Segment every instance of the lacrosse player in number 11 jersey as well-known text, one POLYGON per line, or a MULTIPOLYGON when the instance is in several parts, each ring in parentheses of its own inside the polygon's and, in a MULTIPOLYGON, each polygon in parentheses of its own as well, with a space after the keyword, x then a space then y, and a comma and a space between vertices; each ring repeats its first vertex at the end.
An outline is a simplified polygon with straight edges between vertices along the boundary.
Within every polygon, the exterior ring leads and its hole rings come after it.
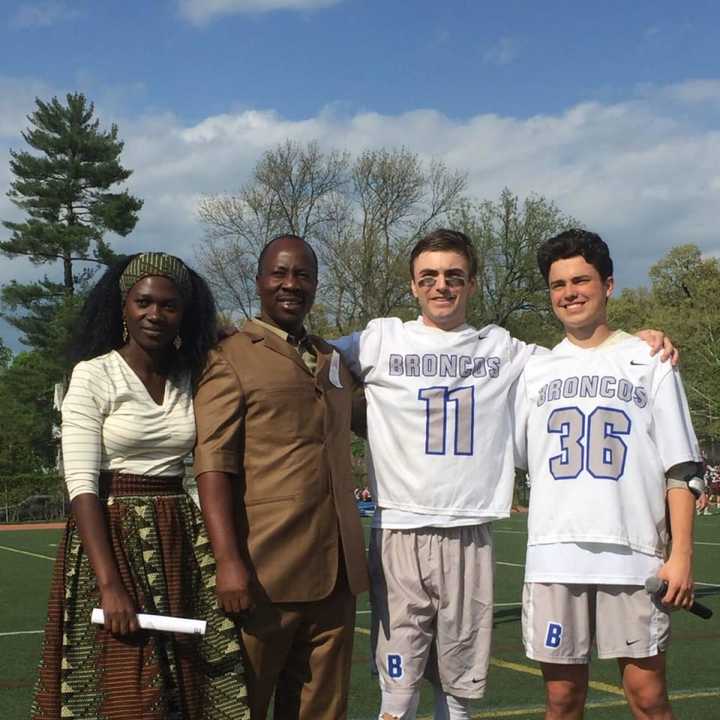
POLYGON ((651 355, 645 342, 608 326, 607 301, 613 290, 612 263, 606 244, 595 233, 570 229, 544 243, 538 251, 538 265, 548 285, 553 312, 563 324, 567 336, 549 354, 531 356, 516 387, 515 430, 517 464, 528 469, 531 487, 523 609, 523 638, 527 656, 540 662, 546 687, 547 717, 554 720, 582 718, 586 696, 591 643, 595 640, 600 658, 617 658, 628 703, 635 718, 672 718, 666 687, 664 654, 669 638, 669 607, 688 607, 693 601, 692 562, 692 531, 695 501, 687 483, 701 458, 678 371, 651 355), (669 585, 661 603, 644 590, 645 579, 656 574, 669 585), (667 560, 666 500, 669 508, 672 549, 667 560))
POLYGON ((461 232, 439 228, 418 241, 410 255, 411 289, 420 307, 421 317, 408 323, 392 317, 372 320, 364 330, 333 342, 350 368, 365 384, 369 449, 369 481, 377 507, 370 542, 372 644, 382 692, 381 719, 414 719, 420 686, 426 673, 435 688, 435 720, 462 720, 470 717, 469 700, 482 697, 485 691, 493 616, 493 545, 488 523, 510 514, 514 475, 510 390, 535 348, 511 337, 506 330, 493 324, 477 329, 466 323, 466 305, 476 289, 477 257, 471 240, 461 232))

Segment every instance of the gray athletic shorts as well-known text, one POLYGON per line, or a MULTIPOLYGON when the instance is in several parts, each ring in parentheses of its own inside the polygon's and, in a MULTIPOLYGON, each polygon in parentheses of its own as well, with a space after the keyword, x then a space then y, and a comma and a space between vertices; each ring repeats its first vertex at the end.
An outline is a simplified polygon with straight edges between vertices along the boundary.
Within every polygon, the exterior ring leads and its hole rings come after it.
POLYGON ((373 652, 382 690, 386 692, 409 693, 418 688, 425 674, 440 684, 445 693, 464 698, 480 698, 484 695, 489 661, 493 614, 493 586, 494 552, 490 527, 486 524, 451 528, 424 528, 409 530, 372 529, 369 557, 371 575, 372 639, 373 652))
POLYGON ((589 662, 593 640, 595 640, 599 658, 644 658, 654 656, 666 650, 670 637, 670 614, 641 587, 624 585, 594 585, 551 583, 524 583, 522 625, 525 650, 528 657, 541 662, 564 664, 584 664, 589 662))

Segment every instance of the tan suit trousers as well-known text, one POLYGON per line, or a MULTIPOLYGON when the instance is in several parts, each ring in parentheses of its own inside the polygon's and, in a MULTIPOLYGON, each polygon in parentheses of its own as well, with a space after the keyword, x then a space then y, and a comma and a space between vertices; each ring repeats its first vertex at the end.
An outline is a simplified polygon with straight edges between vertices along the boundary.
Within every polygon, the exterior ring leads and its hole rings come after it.
POLYGON ((347 706, 353 645, 356 602, 342 571, 339 580, 331 594, 322 600, 303 602, 258 604, 245 621, 242 636, 246 658, 245 671, 252 720, 265 720, 274 695, 274 720, 344 720, 347 716, 347 706))

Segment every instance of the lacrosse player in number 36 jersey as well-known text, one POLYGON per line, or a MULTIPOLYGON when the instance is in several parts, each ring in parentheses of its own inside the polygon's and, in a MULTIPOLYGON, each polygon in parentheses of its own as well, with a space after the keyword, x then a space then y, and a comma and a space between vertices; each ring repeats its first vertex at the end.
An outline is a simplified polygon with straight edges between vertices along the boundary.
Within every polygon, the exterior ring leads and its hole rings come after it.
POLYGON ((669 606, 688 607, 693 601, 692 562, 692 533, 695 499, 688 486, 701 458, 678 371, 651 355, 645 342, 608 326, 607 301, 613 290, 612 263, 606 244, 595 233, 571 229, 545 242, 538 251, 539 267, 548 284, 553 311, 565 328, 566 338, 549 353, 531 357, 516 387, 516 450, 520 465, 528 469, 531 487, 523 609, 523 638, 527 656, 540 661, 546 687, 546 718, 554 720, 582 718, 588 684, 588 664, 594 639, 601 658, 617 658, 627 699, 635 718, 672 718, 666 687, 664 654, 669 638, 669 606), (661 602, 644 590, 645 579, 656 575, 669 585, 661 602), (668 537, 665 514, 667 499, 673 547, 668 560, 664 559, 668 537))
POLYGON ((394 318, 375 319, 361 332, 333 341, 350 368, 365 384, 370 457, 369 479, 376 506, 370 545, 373 652, 382 690, 381 719, 414 719, 421 681, 426 673, 435 686, 435 720, 469 718, 469 700, 484 696, 492 627, 494 558, 489 521, 509 516, 514 478, 510 389, 535 349, 494 324, 477 329, 466 323, 466 306, 476 287, 477 259, 472 242, 461 232, 438 229, 417 242, 410 256, 411 288, 422 314, 410 323, 394 318))

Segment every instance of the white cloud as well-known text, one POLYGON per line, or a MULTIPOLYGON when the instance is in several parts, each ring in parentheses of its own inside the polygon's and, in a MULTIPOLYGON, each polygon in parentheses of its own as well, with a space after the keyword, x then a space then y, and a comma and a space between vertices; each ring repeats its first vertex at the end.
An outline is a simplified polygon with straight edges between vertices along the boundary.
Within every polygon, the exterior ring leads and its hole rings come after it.
POLYGON ((483 55, 483 59, 485 63, 502 66, 507 65, 515 60, 519 52, 517 42, 514 38, 507 36, 502 36, 496 43, 486 50, 483 55))
POLYGON ((343 0, 179 0, 179 7, 181 15, 194 24, 204 24, 221 15, 238 14, 258 14, 278 10, 312 10, 332 6, 343 0))
POLYGON ((63 21, 75 18, 80 15, 79 11, 58 0, 46 0, 45 2, 25 3, 20 5, 10 21, 11 26, 17 29, 25 29, 35 27, 48 27, 63 21))
POLYGON ((670 99, 682 103, 720 103, 720 80, 716 79, 696 79, 680 83, 671 85, 664 89, 664 95, 670 99))
MULTIPOLYGON (((302 142, 318 139, 324 148, 341 148, 356 154, 365 148, 406 146, 426 159, 440 158, 450 167, 468 172, 468 194, 479 199, 495 199, 505 185, 522 197, 536 192, 554 201, 561 208, 604 236, 613 251, 621 286, 646 284, 648 268, 674 245, 693 241, 708 255, 720 255, 720 238, 716 232, 720 182, 720 136, 713 103, 697 103, 698 85, 693 81, 684 84, 644 89, 642 94, 614 104, 584 102, 559 113, 520 118, 483 113, 460 121, 428 108, 391 116, 368 112, 351 115, 335 112, 332 106, 312 117, 295 122, 273 111, 247 110, 208 117, 190 126, 171 113, 124 118, 98 102, 97 113, 103 126, 116 121, 125 144, 122 163, 134 171, 129 183, 131 191, 146 200, 136 229, 129 238, 113 238, 117 250, 166 249, 193 261, 195 248, 204 232, 195 211, 203 195, 237 190, 247 178, 263 151, 289 138, 302 142)), ((0 86, 16 96, 4 97, 0 110, 0 128, 13 121, 8 113, 19 97, 25 114, 31 104, 21 82, 0 81, 0 86)), ((6 188, 9 178, 5 146, 22 147, 19 131, 26 123, 15 118, 14 137, 0 139, 0 183, 6 188)), ((0 284, 10 280, 21 266, 3 259, 0 263, 0 284)), ((0 220, 17 211, 4 198, 0 198, 0 220)), ((711 96, 714 81, 708 80, 703 93, 711 96)))
POLYGON ((21 139, 18 131, 28 125, 27 116, 36 109, 35 101, 36 97, 46 98, 53 95, 45 83, 28 78, 14 78, 0 75, 0 142, 4 138, 21 139))
MULTIPOLYGON (((371 112, 342 117, 329 110, 300 121, 291 121, 271 111, 250 110, 210 117, 188 128, 172 116, 119 125, 126 142, 125 163, 136 170, 132 180, 133 190, 147 199, 137 235, 150 232, 154 240, 164 242, 162 228, 173 227, 174 242, 181 242, 185 253, 203 234, 194 216, 197 198, 204 194, 237 190, 263 151, 290 137, 301 142, 318 139, 325 148, 344 148, 356 153, 368 147, 407 146, 427 159, 434 157, 468 173, 469 193, 478 198, 495 198, 505 185, 522 196, 537 192, 552 199, 565 211, 606 236, 618 255, 621 284, 645 283, 647 270, 673 244, 696 241, 706 253, 720 251, 720 241, 713 229, 720 183, 720 131, 695 127, 692 101, 669 110, 663 97, 667 90, 660 87, 654 95, 615 104, 583 103, 558 114, 521 119, 485 114, 457 122, 434 110, 421 110, 390 116, 371 112)), ((674 92, 682 99, 684 88, 676 86, 674 92)))

